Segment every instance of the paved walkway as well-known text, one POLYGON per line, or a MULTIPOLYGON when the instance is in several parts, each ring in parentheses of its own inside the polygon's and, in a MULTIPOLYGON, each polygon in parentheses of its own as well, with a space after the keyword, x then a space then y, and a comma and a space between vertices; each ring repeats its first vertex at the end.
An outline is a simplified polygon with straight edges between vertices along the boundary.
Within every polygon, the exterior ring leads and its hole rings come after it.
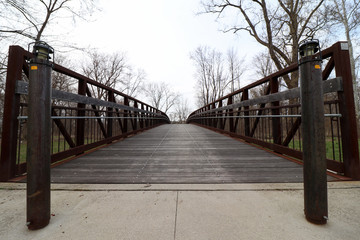
POLYGON ((51 209, 52 217, 49 225, 43 229, 35 231, 29 231, 25 225, 26 217, 26 197, 25 184, 19 183, 0 183, 0 240, 42 240, 49 239, 56 240, 60 239, 69 240, 112 240, 216 240, 220 239, 229 240, 253 239, 260 240, 278 239, 335 240, 358 240, 360 235, 360 182, 332 182, 328 184, 329 206, 329 220, 328 224, 320 226, 309 223, 305 220, 303 212, 303 195, 302 184, 297 183, 277 184, 231 184, 183 185, 179 184, 171 185, 118 185, 52 184, 51 209))
POLYGON ((278 156, 223 135, 198 126, 187 124, 169 124, 158 127, 95 151, 52 169, 52 183, 59 183, 169 183, 253 183, 276 182, 302 182, 303 173, 302 166, 278 156))

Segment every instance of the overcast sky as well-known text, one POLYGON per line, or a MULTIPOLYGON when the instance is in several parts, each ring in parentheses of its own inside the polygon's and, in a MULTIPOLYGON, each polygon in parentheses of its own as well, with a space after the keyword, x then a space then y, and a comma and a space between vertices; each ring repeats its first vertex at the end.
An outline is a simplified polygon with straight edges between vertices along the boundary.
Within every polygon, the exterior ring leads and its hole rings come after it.
POLYGON ((110 53, 116 51, 126 52, 131 64, 145 70, 148 81, 163 81, 169 83, 175 91, 179 92, 188 99, 191 109, 195 111, 195 69, 189 57, 191 52, 200 45, 207 45, 225 53, 229 48, 234 47, 241 57, 245 55, 250 58, 248 62, 252 61, 253 51, 257 49, 258 45, 244 33, 241 37, 231 33, 224 33, 220 31, 223 25, 216 22, 216 16, 209 14, 196 14, 202 10, 200 0, 180 0, 176 1, 162 0, 139 0, 135 1, 123 0, 103 0, 99 2, 102 10, 95 15, 96 22, 81 22, 77 24, 76 29, 70 37, 81 46, 97 47, 100 51, 110 53))

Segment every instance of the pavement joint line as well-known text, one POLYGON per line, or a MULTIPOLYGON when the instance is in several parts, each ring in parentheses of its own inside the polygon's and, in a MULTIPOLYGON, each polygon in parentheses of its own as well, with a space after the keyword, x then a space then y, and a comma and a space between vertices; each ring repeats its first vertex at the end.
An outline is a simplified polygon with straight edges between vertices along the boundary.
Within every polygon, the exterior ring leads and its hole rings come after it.
POLYGON ((179 191, 177 191, 176 204, 175 218, 174 229, 174 240, 176 240, 176 235, 177 225, 177 221, 178 207, 178 203, 179 191))

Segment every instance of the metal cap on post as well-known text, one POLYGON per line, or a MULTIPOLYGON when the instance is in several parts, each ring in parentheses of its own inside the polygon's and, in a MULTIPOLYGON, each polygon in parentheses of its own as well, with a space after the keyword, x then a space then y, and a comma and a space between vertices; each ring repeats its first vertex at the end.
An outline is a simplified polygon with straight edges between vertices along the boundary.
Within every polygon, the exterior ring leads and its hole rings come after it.
POLYGON ((324 111, 324 102, 322 85, 321 56, 321 52, 317 54, 320 50, 319 41, 314 39, 301 42, 299 47, 300 61, 299 59, 301 95, 302 128, 303 144, 303 158, 304 166, 303 170, 304 178, 304 208, 306 219, 311 222, 317 224, 325 224, 327 221, 328 211, 327 194, 326 155, 325 134, 324 111))
POLYGON ((27 139, 27 225, 29 230, 33 230, 40 229, 48 225, 50 218, 50 169, 51 125, 51 75, 52 65, 50 61, 50 55, 55 52, 49 45, 41 41, 37 41, 33 47, 33 52, 34 56, 30 62, 28 101, 28 116, 27 139))

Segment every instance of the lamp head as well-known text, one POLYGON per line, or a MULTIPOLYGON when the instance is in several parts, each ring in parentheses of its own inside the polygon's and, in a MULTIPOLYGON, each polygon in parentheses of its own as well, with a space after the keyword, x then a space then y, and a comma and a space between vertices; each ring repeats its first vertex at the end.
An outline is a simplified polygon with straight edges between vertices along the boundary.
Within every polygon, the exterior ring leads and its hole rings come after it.
POLYGON ((47 60, 51 59, 50 54, 54 54, 54 49, 45 42, 43 41, 36 41, 33 47, 33 53, 38 59, 47 60))
POLYGON ((309 40, 305 40, 301 42, 300 41, 299 49, 299 53, 301 58, 304 57, 312 56, 313 55, 320 51, 320 47, 319 40, 317 39, 313 39, 309 40))

